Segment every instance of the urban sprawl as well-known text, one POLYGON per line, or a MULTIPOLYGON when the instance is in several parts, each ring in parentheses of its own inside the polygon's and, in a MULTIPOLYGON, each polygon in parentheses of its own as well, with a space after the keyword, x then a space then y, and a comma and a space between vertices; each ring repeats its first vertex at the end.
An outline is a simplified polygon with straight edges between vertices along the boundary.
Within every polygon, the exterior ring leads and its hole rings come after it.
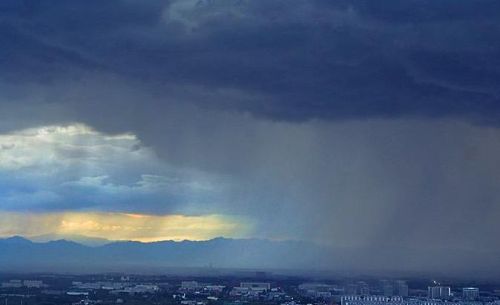
POLYGON ((86 305, 95 304, 152 304, 201 305, 246 305, 257 304, 280 305, 494 305, 500 305, 500 287, 486 283, 472 286, 465 282, 449 282, 441 283, 435 280, 363 279, 314 280, 302 277, 279 276, 262 272, 253 274, 214 276, 210 277, 148 276, 111 274, 103 275, 28 275, 19 276, 5 275, 1 276, 0 295, 0 305, 62 304, 86 305))

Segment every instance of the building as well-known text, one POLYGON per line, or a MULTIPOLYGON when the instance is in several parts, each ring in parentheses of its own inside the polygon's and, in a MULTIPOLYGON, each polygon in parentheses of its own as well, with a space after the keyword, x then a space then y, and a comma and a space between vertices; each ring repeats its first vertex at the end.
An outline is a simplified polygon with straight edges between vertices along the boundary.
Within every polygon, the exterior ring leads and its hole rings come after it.
POLYGON ((72 296, 88 296, 89 294, 89 292, 83 291, 70 291, 66 292, 67 295, 72 296))
POLYGON ((358 285, 354 284, 348 284, 344 286, 344 294, 349 295, 358 295, 358 285))
MULTIPOLYGON (((299 291, 300 290, 301 294, 305 295, 309 297, 318 298, 329 298, 332 296, 332 292, 335 292, 336 288, 336 286, 326 284, 322 283, 303 283, 298 286, 299 291)), ((344 287, 344 292, 346 288, 347 287, 344 287)), ((353 286, 356 287, 356 285, 353 286)), ((355 288, 354 291, 356 290, 355 288)))
POLYGON ((246 288, 251 290, 266 291, 270 290, 271 286, 271 284, 267 282, 241 282, 240 284, 240 288, 246 288))
POLYGON ((451 296, 451 288, 448 286, 431 286, 433 287, 428 287, 428 298, 433 299, 441 299, 445 300, 450 298, 451 296))
POLYGON ((370 288, 368 284, 365 282, 361 281, 357 283, 358 289, 359 296, 360 295, 362 295, 367 296, 365 295, 370 295, 370 288))
MULTIPOLYGON (((342 296, 340 300, 341 305, 408 305, 411 303, 403 303, 403 298, 396 296, 390 297, 384 296, 372 295, 370 296, 342 296)), ((423 304, 416 304, 414 305, 425 305, 423 304)), ((435 305, 433 304, 424 304, 427 305, 435 305)))
POLYGON ((302 291, 331 291, 335 290, 336 286, 326 284, 322 283, 303 283, 298 286, 298 289, 302 291))
MULTIPOLYGON (((345 295, 368 295, 370 294, 370 290, 369 286, 366 282, 360 281, 356 283, 345 284, 347 285, 344 286, 343 293, 345 295)), ((329 289, 332 290, 334 289, 329 289)))
POLYGON ((28 288, 41 288, 45 287, 45 284, 44 286, 43 281, 37 280, 24 280, 22 285, 28 288))
POLYGON ((392 282, 387 280, 383 280, 382 282, 381 280, 381 288, 384 296, 393 296, 394 294, 394 286, 392 282))
POLYGON ((112 294, 118 295, 123 294, 128 294, 132 295, 137 294, 153 294, 159 292, 160 290, 159 286, 151 284, 136 284, 138 285, 127 287, 123 289, 113 290, 109 292, 112 294))
POLYGON ((469 301, 473 301, 479 299, 479 290, 478 288, 470 287, 464 287, 462 291, 462 298, 465 300, 469 301))
POLYGON ((197 281, 182 281, 181 284, 181 288, 185 290, 194 290, 200 287, 197 281))
POLYGON ((396 289, 396 295, 399 296, 404 297, 408 297, 409 293, 409 288, 406 281, 401 280, 397 280, 396 283, 395 287, 396 289))
MULTIPOLYGON (((398 296, 394 296, 390 297, 377 295, 372 295, 370 296, 342 296, 340 300, 340 305, 444 305, 443 301, 435 301, 416 299, 405 298, 398 296)), ((465 304, 460 302, 456 303, 450 302, 449 305, 482 305, 480 304, 473 304, 469 303, 465 304)), ((493 305, 492 303, 487 305, 493 305)))
POLYGON ((2 288, 21 288, 23 285, 21 280, 11 280, 8 282, 3 282, 1 285, 2 288))
POLYGON ((204 290, 210 292, 217 293, 221 293, 226 287, 227 286, 219 285, 207 285, 203 287, 204 290))
POLYGON ((130 276, 121 276, 120 280, 123 281, 128 281, 126 282, 130 281, 130 276))
POLYGON ((125 288, 131 294, 138 294, 155 293, 159 291, 160 290, 158 286, 157 285, 149 284, 138 284, 133 287, 129 287, 125 288))

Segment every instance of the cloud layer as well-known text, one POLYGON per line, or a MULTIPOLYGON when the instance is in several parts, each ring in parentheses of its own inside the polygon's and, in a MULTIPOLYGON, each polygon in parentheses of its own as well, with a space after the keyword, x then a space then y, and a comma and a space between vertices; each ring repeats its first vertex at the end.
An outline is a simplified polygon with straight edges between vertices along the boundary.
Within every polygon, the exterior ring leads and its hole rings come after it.
MULTIPOLYGON (((2 46, 1 56, 2 80, 12 85, 19 82, 48 83, 108 73, 137 81, 163 98, 177 96, 178 100, 210 108, 247 111, 260 116, 290 120, 314 118, 337 119, 359 117, 423 116, 428 117, 457 116, 484 122, 497 122, 499 113, 498 66, 499 4, 493 0, 427 1, 390 1, 380 5, 365 0, 349 1, 281 1, 212 0, 192 1, 141 1, 113 0, 104 4, 99 1, 8 1, 2 3, 2 46)), ((154 108, 154 104, 143 100, 143 107, 154 108)))
MULTIPOLYGON (((179 210, 180 206, 214 200, 215 196, 220 190, 213 185, 217 179, 193 170, 182 170, 168 165, 157 157, 151 149, 142 145, 134 134, 105 135, 79 123, 65 126, 49 126, 28 129, 6 134, 0 135, 0 196, 2 210, 29 211, 97 210, 169 213, 179 210)), ((219 182, 218 188, 223 188, 223 182, 219 182)))

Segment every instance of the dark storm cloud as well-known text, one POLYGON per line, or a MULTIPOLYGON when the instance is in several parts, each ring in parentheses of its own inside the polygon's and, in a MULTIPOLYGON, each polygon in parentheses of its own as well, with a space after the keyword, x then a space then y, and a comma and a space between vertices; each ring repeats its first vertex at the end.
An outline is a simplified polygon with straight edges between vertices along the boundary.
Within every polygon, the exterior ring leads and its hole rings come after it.
MULTIPOLYGON (((124 212, 238 215, 256 222, 256 230, 251 236, 302 239, 348 247, 365 247, 359 258, 368 265, 369 258, 394 250, 393 256, 413 253, 414 270, 435 265, 457 249, 473 251, 479 248, 493 255, 500 250, 494 233, 498 232, 500 152, 498 140, 500 60, 500 4, 496 1, 374 1, 224 0, 140 1, 8 0, 0 1, 0 134, 5 143, 0 164, 5 169, 0 180, 0 196, 9 195, 0 207, 16 211, 36 210, 89 209, 124 212), (94 128, 94 142, 129 132, 138 138, 125 140, 127 149, 97 150, 90 144, 84 159, 79 149, 70 153, 52 149, 69 141, 66 137, 47 143, 37 137, 36 127, 27 138, 14 133, 27 127, 72 124, 79 122, 94 128), (8 158, 29 163, 20 169, 13 167, 8 158), (52 180, 40 174, 52 173, 52 180)), ((468 262, 471 256, 456 255, 457 262, 468 262)))
POLYGON ((173 86, 196 86, 210 90, 231 89, 251 97, 245 100, 210 96, 195 99, 195 103, 204 107, 248 111, 256 115, 288 120, 301 120, 311 118, 395 117, 404 116, 464 116, 474 120, 497 122, 499 111, 500 48, 499 5, 496 1, 387 1, 381 4, 370 1, 253 1, 232 0, 204 1, 80 1, 9 1, 2 2, 1 19, 1 55, 2 80, 11 82, 26 81, 49 82, 70 77, 78 79, 82 73, 97 72, 115 73, 134 80, 162 95, 173 86))

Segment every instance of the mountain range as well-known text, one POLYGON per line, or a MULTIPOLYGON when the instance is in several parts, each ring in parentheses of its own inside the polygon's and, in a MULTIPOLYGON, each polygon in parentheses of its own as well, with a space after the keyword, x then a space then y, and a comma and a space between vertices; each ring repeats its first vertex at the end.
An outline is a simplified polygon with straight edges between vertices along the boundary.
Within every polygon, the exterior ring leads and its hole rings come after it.
MULTIPOLYGON (((326 263, 318 261, 324 248, 313 244, 296 241, 274 241, 254 239, 237 239, 217 238, 205 241, 165 241, 145 243, 132 241, 109 241, 97 240, 102 244, 96 245, 91 239, 86 241, 87 245, 63 239, 40 242, 35 242, 19 236, 15 236, 10 238, 0 239, 0 271, 61 272, 136 271, 157 271, 170 268, 205 268, 209 266, 220 268, 270 268, 274 269, 295 267, 296 268, 326 268, 326 263)), ((44 238, 35 238, 39 240, 44 238)))
MULTIPOLYGON (((174 270, 194 268, 212 271, 226 269, 279 270, 287 270, 296 272, 325 271, 350 275, 355 274, 375 275, 388 274, 396 275, 405 274, 473 277, 478 274, 487 274, 491 277, 500 276, 500 253, 483 252, 479 249, 472 250, 456 249, 433 249, 425 252, 425 256, 411 248, 398 248, 396 252, 392 246, 365 248, 341 248, 322 246, 310 242, 296 241, 278 241, 259 239, 240 239, 216 238, 204 241, 163 241, 146 243, 131 241, 111 241, 80 237, 87 245, 65 239, 37 242, 18 236, 0 239, 0 272, 72 272, 76 273, 117 272, 160 273, 174 270), (371 254, 371 261, 364 259, 367 253, 371 254), (483 258, 480 260, 471 259, 479 255, 483 258)), ((46 236, 34 238, 38 240, 49 238, 46 236)))
POLYGON ((104 238, 84 236, 85 235, 67 234, 43 234, 45 235, 31 236, 30 235, 29 240, 35 242, 48 242, 52 241, 63 240, 72 241, 83 245, 90 246, 100 246, 114 242, 113 240, 109 240, 104 238))

